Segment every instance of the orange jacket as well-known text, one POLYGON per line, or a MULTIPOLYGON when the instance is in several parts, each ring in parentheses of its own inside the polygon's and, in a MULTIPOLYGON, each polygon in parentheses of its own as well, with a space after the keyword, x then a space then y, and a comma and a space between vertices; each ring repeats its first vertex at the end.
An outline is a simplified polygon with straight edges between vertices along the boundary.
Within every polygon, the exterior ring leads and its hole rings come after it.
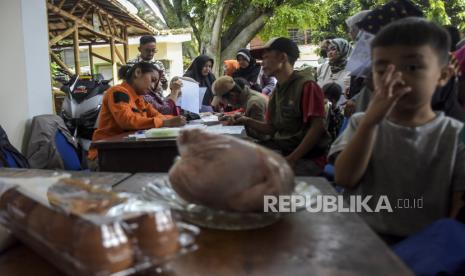
MULTIPOLYGON (((98 126, 93 135, 93 142, 104 139, 129 131, 154 128, 160 128, 163 124, 163 120, 174 117, 170 115, 163 115, 145 101, 143 96, 139 96, 127 82, 123 82, 122 84, 111 87, 105 94, 98 120, 98 126)), ((88 155, 89 159, 94 160, 97 156, 97 150, 90 148, 88 155)))

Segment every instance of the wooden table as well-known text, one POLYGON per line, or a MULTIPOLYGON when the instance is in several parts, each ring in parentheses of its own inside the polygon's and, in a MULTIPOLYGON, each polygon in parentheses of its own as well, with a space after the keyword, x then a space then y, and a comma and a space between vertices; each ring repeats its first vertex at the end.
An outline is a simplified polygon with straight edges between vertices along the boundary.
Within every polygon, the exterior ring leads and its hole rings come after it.
MULTIPOLYGON (((346 213, 311 213, 304 211, 287 216, 274 225, 260 229, 245 231, 227 231, 207 229, 202 229, 197 239, 199 249, 168 264, 172 275, 306 275, 412 275, 409 270, 393 253, 388 247, 364 222, 358 215, 346 213)), ((138 192, 154 178, 163 174, 140 174, 135 175, 114 187, 116 191, 138 192)), ((334 190, 324 178, 298 178, 312 184, 324 194, 335 194, 334 190)))
MULTIPOLYGON (((178 155, 178 152, 175 138, 157 139, 128 139, 128 135, 133 134, 133 132, 128 132, 111 138, 97 141, 92 144, 98 151, 99 171, 116 172, 129 172, 133 173, 142 172, 168 172, 178 155)), ((248 138, 245 134, 241 135, 233 135, 242 138, 248 138)))
MULTIPOLYGON (((245 231, 227 231, 203 229, 197 238, 198 249, 167 264, 163 275, 235 275, 399 275, 413 275, 410 271, 356 214, 340 213, 309 213, 305 211, 289 215, 273 225, 260 229, 245 231)), ((0 271, 5 275, 62 275, 53 266, 23 245, 18 245, 0 256, 0 271)), ((158 174, 136 174, 115 186, 113 190, 137 192, 158 174)), ((325 194, 334 194, 334 190, 324 178, 300 178, 314 185, 325 194)))
POLYGON ((98 141, 92 144, 98 151, 98 156, 99 170, 109 172, 129 172, 133 173, 140 172, 168 172, 178 154, 175 138, 163 139, 146 139, 134 140, 128 139, 128 135, 133 133, 126 133, 107 139, 98 141))

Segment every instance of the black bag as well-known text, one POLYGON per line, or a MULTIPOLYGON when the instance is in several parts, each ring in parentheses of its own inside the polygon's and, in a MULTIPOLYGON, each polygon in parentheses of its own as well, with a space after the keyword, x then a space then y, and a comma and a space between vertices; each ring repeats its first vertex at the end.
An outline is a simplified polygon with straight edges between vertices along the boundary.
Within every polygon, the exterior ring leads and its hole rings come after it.
POLYGON ((15 148, 11 144, 6 133, 0 125, 0 167, 8 167, 25 168, 29 168, 29 164, 26 158, 15 148))

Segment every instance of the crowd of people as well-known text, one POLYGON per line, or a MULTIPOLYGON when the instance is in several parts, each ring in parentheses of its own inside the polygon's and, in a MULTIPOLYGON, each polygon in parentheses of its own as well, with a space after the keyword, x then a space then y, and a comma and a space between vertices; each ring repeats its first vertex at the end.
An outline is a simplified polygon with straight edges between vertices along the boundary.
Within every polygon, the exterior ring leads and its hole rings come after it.
MULTIPOLYGON (((397 19, 378 30, 371 43, 371 66, 355 74, 348 69, 348 63, 362 31, 359 23, 370 15, 370 11, 362 11, 347 19, 350 42, 344 38, 330 37, 321 42, 322 65, 315 69, 295 70, 294 66, 300 54, 298 46, 289 38, 281 37, 270 40, 262 47, 252 50, 240 49, 234 59, 224 61, 224 76, 217 77, 211 72, 215 60, 204 54, 194 59, 184 75, 207 89, 201 104, 210 111, 220 113, 226 124, 244 124, 248 135, 255 138, 257 142, 282 154, 298 175, 320 176, 328 164, 333 164, 335 184, 341 187, 346 195, 377 196, 386 195, 392 198, 423 198, 425 204, 422 209, 412 209, 391 213, 363 213, 362 216, 374 230, 392 240, 401 240, 440 218, 460 215, 465 187, 465 135, 462 128, 465 118, 465 48, 454 33, 455 28, 441 26, 420 17, 406 17, 397 19)), ((167 81, 162 64, 154 60, 156 42, 153 37, 142 37, 140 41, 140 54, 131 66, 123 66, 119 73, 124 82, 113 87, 106 93, 98 126, 93 140, 102 139, 125 131, 161 127, 177 127, 187 123, 176 104, 181 90, 181 83, 177 77, 167 81), (163 90, 170 87, 170 94, 164 98, 163 90)), ((91 150, 88 158, 96 160, 98 154, 91 150)))

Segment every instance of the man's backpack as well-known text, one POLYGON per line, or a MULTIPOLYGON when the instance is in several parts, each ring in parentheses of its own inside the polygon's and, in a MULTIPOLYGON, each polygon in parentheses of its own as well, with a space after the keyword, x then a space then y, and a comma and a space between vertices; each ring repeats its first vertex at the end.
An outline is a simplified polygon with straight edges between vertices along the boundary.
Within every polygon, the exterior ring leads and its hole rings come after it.
POLYGON ((10 143, 7 135, 4 129, 0 125, 0 167, 24 168, 29 168, 29 164, 26 158, 10 143))

